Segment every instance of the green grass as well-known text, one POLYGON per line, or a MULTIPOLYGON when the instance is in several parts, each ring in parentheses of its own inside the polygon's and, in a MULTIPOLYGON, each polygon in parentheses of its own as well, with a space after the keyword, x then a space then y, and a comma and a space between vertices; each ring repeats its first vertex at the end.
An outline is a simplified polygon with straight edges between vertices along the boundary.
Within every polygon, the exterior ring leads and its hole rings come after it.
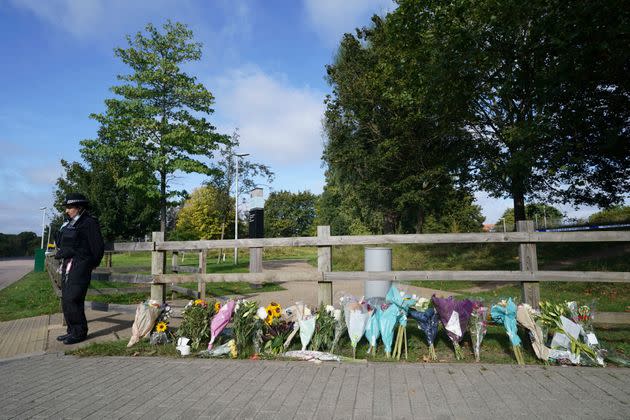
MULTIPOLYGON (((104 343, 95 343, 67 353, 79 356, 153 356, 179 357, 173 343, 160 346, 153 346, 145 339, 131 348, 126 348, 127 340, 121 340, 104 343)), ((507 335, 502 326, 489 325, 487 334, 484 339, 481 350, 481 362, 488 363, 516 364, 507 335)), ((471 363, 475 361, 469 334, 465 334, 461 342, 464 356, 463 360, 455 360, 452 343, 441 326, 435 343, 435 347, 439 362, 458 363, 471 363)), ((601 329, 597 330, 598 337, 604 347, 623 357, 630 358, 630 327, 607 330, 601 329)), ((424 336, 417 327, 415 322, 409 321, 407 328, 409 362, 422 362, 427 360, 428 348, 424 336)), ((365 355, 368 347, 367 342, 364 337, 358 344, 356 355, 357 359, 366 359, 383 362, 392 362, 396 360, 385 357, 383 343, 379 340, 377 356, 365 355)), ((523 339, 525 364, 541 365, 545 364, 535 356, 528 339, 523 339)), ((337 354, 348 357, 352 357, 352 349, 346 334, 339 344, 337 354)), ((295 336, 289 350, 297 350, 301 348, 299 336, 295 336)), ((522 338, 526 337, 525 331, 519 331, 522 338)), ((264 358, 274 358, 272 355, 264 358)), ((201 348, 206 348, 202 343, 201 348)), ((222 342, 228 339, 222 338, 222 342)))
POLYGON ((54 293, 47 272, 31 272, 18 281, 0 291, 0 321, 6 321, 60 312, 60 302, 54 293))

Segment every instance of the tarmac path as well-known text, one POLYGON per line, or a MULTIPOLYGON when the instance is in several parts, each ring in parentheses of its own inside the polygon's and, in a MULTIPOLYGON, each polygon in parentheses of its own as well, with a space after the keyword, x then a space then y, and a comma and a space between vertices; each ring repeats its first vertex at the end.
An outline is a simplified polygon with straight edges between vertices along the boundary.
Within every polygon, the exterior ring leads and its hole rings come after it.
POLYGON ((275 361, 181 359, 138 357, 97 357, 81 358, 51 353, 0 362, 0 419, 26 418, 127 419, 254 419, 263 418, 286 419, 468 419, 519 418, 610 419, 628 418, 630 395, 630 369, 526 366, 473 364, 369 363, 360 364, 329 362, 322 363, 275 361))
POLYGON ((34 259, 31 257, 26 257, 22 258, 0 258, 0 290, 1 290, 20 279, 25 275, 32 271, 34 266, 34 259))

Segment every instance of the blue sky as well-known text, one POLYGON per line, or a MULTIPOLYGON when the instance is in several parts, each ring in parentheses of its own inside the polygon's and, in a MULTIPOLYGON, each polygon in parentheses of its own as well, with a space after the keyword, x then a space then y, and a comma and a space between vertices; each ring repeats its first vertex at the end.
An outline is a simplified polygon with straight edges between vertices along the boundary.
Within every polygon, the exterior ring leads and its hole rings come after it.
MULTIPOLYGON (((41 206, 51 207, 55 180, 62 175, 59 159, 79 160, 79 141, 96 136, 97 124, 87 116, 104 111, 104 99, 112 96, 109 88, 117 83, 116 76, 128 71, 113 54, 113 48, 127 46, 125 36, 140 31, 148 21, 160 26, 166 19, 187 23, 203 46, 203 60, 186 67, 187 72, 198 77, 216 97, 215 112, 210 119, 221 133, 231 133, 238 126, 241 138, 241 152, 250 153, 253 160, 270 165, 276 174, 272 189, 303 190, 321 193, 324 182, 321 155, 323 139, 321 124, 324 97, 330 90, 325 80, 325 65, 332 61, 339 40, 343 33, 368 23, 372 13, 383 14, 395 6, 390 0, 133 0, 0 0, 0 144, 0 232, 41 231, 41 206)), ((477 198, 489 223, 496 221, 511 201, 491 199, 480 193, 477 198)), ((182 175, 176 180, 177 186, 191 190, 204 180, 200 176, 182 175)), ((589 214, 594 210, 562 208, 572 217, 589 214)))

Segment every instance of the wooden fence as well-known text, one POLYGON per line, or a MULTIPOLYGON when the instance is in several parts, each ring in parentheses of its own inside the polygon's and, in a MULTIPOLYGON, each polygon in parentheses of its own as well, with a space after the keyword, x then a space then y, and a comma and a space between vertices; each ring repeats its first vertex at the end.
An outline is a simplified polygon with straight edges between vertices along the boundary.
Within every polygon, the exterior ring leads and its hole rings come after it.
MULTIPOLYGON (((164 300, 166 285, 188 282, 194 279, 199 283, 198 291, 201 296, 205 296, 205 283, 245 281, 251 283, 299 281, 312 281, 318 283, 318 303, 331 304, 333 282, 343 280, 437 280, 511 282, 521 282, 522 301, 537 307, 540 298, 539 281, 557 281, 630 283, 630 272, 538 271, 536 243, 595 242, 605 245, 610 242, 630 242, 630 231, 586 232, 534 232, 532 221, 522 221, 518 223, 519 232, 497 233, 422 234, 357 236, 331 236, 329 226, 318 226, 316 237, 274 238, 227 240, 177 241, 164 241, 163 233, 154 231, 151 242, 127 243, 115 243, 111 250, 117 252, 152 251, 151 276, 142 278, 141 282, 151 281, 151 299, 164 300), (519 243, 520 271, 436 271, 342 272, 332 271, 332 247, 350 245, 433 244, 455 244, 461 243, 519 243), (283 272, 262 272, 262 249, 268 247, 298 247, 313 246, 318 248, 318 270, 310 272, 303 271, 283 272), (206 258, 208 249, 250 248, 250 273, 206 274, 206 258), (199 266, 191 276, 179 273, 166 274, 166 251, 195 251, 200 253, 199 266)), ((177 253, 173 254, 173 266, 177 267, 177 253)))

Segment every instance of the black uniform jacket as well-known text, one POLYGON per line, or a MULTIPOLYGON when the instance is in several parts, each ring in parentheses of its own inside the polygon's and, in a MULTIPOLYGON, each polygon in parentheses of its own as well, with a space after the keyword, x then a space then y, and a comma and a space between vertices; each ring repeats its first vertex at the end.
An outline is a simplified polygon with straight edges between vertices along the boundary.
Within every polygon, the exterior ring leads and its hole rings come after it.
POLYGON ((68 259, 72 258, 72 264, 68 276, 69 283, 89 283, 91 271, 99 265, 104 253, 104 243, 98 222, 94 217, 84 212, 73 225, 68 224, 62 228, 57 237, 58 250, 55 256, 58 259, 64 259, 64 264, 68 259))

